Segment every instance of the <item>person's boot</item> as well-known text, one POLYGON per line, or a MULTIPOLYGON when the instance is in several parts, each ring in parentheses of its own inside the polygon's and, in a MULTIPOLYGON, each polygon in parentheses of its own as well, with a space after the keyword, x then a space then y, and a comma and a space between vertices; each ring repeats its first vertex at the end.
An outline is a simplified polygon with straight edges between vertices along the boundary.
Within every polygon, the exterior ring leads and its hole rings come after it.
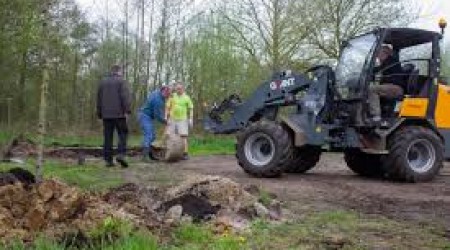
POLYGON ((142 153, 142 159, 141 157, 142 162, 147 163, 149 163, 151 161, 150 154, 150 149, 148 147, 144 147, 142 153))
POLYGON ((122 155, 120 155, 116 157, 116 161, 120 164, 122 168, 128 168, 129 165, 127 161, 126 161, 124 156, 122 155))
POLYGON ((189 156, 187 152, 186 151, 183 155, 183 158, 181 159, 185 160, 189 160, 189 156))
POLYGON ((109 168, 110 167, 114 167, 115 165, 112 159, 108 159, 104 161, 106 162, 105 165, 105 166, 109 168))

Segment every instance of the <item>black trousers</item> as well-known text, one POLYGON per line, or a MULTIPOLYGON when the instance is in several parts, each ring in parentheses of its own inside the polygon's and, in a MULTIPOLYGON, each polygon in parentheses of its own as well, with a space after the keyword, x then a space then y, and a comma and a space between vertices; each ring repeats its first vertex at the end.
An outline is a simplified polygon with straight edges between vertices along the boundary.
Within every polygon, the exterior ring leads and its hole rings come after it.
POLYGON ((126 155, 127 145, 127 141, 128 129, 127 122, 125 118, 117 118, 115 119, 103 119, 104 133, 104 140, 103 147, 104 159, 108 162, 112 162, 113 154, 113 145, 114 131, 117 130, 118 140, 117 153, 122 156, 126 155))

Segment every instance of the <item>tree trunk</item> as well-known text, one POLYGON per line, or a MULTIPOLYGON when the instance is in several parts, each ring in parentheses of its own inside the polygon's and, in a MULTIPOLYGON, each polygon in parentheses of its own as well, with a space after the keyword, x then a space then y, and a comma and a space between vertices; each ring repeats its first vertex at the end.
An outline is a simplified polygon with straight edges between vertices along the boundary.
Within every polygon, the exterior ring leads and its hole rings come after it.
POLYGON ((129 25, 128 6, 128 0, 126 0, 125 5, 125 53, 124 69, 124 76, 127 81, 129 80, 128 73, 128 69, 127 71, 128 65, 128 29, 129 25))
POLYGON ((20 88, 19 92, 21 93, 19 96, 19 113, 22 114, 26 115, 26 89, 26 76, 28 67, 27 58, 27 51, 22 52, 22 63, 20 72, 19 83, 19 88, 20 88))
POLYGON ((47 57, 48 55, 48 43, 46 37, 48 33, 48 11, 50 4, 49 2, 48 5, 44 5, 44 9, 42 13, 44 18, 42 26, 43 36, 44 39, 42 43, 42 77, 40 99, 39 113, 38 132, 38 150, 36 166, 36 179, 38 183, 42 181, 43 177, 44 148, 44 145, 46 133, 46 125, 47 119, 46 115, 47 105, 47 99, 49 82, 48 61, 47 57))
POLYGON ((151 9, 150 22, 149 33, 148 40, 149 38, 148 45, 147 72, 148 79, 147 86, 147 92, 149 92, 151 87, 150 86, 150 77, 151 69, 150 71, 151 66, 152 50, 152 45, 153 25, 154 7, 154 0, 152 0, 151 3, 151 9))

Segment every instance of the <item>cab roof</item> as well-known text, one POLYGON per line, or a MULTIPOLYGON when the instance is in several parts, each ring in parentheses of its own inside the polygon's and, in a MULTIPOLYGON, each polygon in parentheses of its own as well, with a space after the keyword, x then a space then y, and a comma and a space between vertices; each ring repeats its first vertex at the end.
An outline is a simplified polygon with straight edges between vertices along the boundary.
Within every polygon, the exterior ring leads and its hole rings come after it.
POLYGON ((441 39, 442 35, 437 32, 419 29, 409 28, 380 28, 373 31, 373 32, 381 35, 385 34, 385 38, 383 43, 391 44, 394 49, 401 49, 407 47, 418 45, 431 42, 436 39, 441 39))

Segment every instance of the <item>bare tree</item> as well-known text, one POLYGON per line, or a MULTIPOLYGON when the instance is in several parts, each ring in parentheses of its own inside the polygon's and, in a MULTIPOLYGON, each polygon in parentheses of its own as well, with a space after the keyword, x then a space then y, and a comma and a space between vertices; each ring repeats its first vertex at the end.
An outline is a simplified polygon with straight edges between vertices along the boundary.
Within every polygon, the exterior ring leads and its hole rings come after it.
POLYGON ((314 25, 311 26, 309 40, 315 49, 319 49, 327 58, 338 58, 340 46, 342 42, 352 37, 380 26, 402 26, 407 24, 418 16, 413 7, 407 7, 406 4, 411 5, 411 1, 387 0, 317 0, 309 2, 310 8, 315 11, 308 12, 310 20, 314 20, 314 25))
POLYGON ((230 35, 231 39, 235 41, 236 46, 246 51, 254 60, 264 64, 268 64, 272 70, 277 70, 290 63, 293 58, 301 53, 300 49, 304 43, 305 39, 308 35, 311 24, 307 18, 303 18, 308 7, 303 0, 246 0, 240 1, 226 2, 219 10, 232 31, 230 35))

